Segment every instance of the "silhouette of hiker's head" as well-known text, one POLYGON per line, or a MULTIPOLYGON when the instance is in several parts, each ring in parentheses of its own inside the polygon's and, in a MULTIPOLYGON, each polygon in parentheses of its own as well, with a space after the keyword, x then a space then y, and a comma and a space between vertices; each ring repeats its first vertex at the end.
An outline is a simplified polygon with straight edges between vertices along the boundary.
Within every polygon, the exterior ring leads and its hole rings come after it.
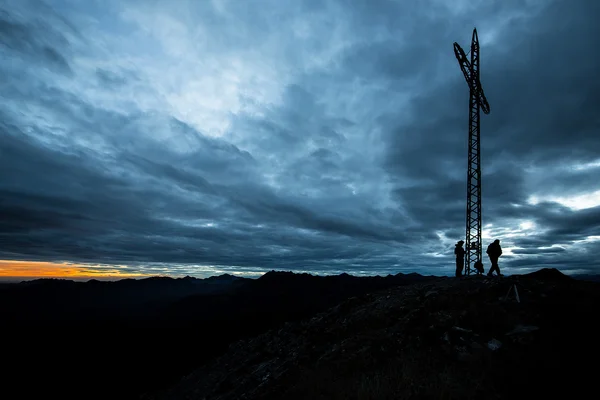
POLYGON ((499 238, 498 240, 497 238, 494 242, 495 244, 499 244, 500 242, 499 238))
POLYGON ((458 241, 456 245, 459 246, 461 246, 465 243, 463 242, 465 241, 462 240, 458 241))

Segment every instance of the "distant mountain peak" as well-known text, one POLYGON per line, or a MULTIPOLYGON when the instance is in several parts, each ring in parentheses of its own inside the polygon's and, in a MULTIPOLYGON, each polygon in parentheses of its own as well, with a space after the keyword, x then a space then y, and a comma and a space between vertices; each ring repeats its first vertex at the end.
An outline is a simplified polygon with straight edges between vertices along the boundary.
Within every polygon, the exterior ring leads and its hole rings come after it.
POLYGON ((290 277, 298 275, 308 275, 306 274, 297 274, 291 271, 280 271, 272 270, 260 276, 259 280, 266 280, 274 278, 283 277, 290 277))
POLYGON ((568 280, 573 279, 554 268, 544 268, 539 270, 525 275, 529 277, 544 280, 568 280))
POLYGON ((23 281, 19 284, 25 286, 34 285, 68 285, 76 283, 74 280, 65 279, 61 278, 40 278, 38 279, 31 280, 27 281, 23 281))
POLYGON ((204 280, 209 281, 229 281, 241 279, 240 277, 233 275, 225 273, 225 274, 214 276, 209 277, 204 279, 204 280))

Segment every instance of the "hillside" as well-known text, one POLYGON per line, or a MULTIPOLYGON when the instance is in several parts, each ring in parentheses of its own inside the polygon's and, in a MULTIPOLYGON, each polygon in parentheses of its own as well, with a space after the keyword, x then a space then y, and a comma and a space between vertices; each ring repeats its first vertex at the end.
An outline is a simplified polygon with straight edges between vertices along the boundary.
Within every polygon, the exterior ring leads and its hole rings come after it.
POLYGON ((43 280, 6 285, 0 291, 0 315, 5 343, 11 343, 2 350, 3 363, 10 366, 9 372, 0 376, 0 397, 4 399, 44 397, 133 399, 144 392, 163 389, 200 366, 225 352, 230 344, 238 340, 255 336, 285 323, 311 317, 351 297, 389 288, 438 279, 414 274, 400 274, 383 277, 356 277, 345 274, 325 277, 272 271, 257 279, 246 279, 224 276, 205 279, 185 278, 152 278, 111 282, 76 282, 65 280, 43 280))
POLYGON ((600 304, 600 286, 596 283, 572 279, 553 269, 544 269, 528 275, 501 278, 469 277, 461 279, 441 278, 404 287, 394 287, 354 297, 309 319, 298 321, 231 345, 225 354, 191 373, 167 391, 143 396, 151 400, 184 399, 228 400, 233 399, 323 399, 474 398, 505 399, 564 395, 573 398, 584 397, 595 389, 595 365, 598 359, 596 317, 600 304), (520 301, 508 290, 515 285, 520 301))

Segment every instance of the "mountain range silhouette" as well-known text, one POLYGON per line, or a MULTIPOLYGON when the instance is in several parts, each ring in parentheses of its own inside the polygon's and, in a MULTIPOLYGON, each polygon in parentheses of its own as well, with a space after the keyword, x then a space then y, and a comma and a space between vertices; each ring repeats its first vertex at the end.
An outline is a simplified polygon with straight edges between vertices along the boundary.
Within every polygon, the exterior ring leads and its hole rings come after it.
MULTIPOLYGON (((269 334, 268 343, 304 336, 295 329, 304 324, 316 324, 312 329, 322 333, 340 326, 340 315, 362 307, 355 327, 334 333, 339 340, 357 334, 360 326, 380 326, 402 317, 408 309, 425 311, 418 303, 426 304, 441 291, 449 291, 443 302, 458 309, 482 308, 486 302, 465 303, 465 298, 497 290, 506 291, 514 279, 529 282, 542 282, 539 291, 553 301, 555 293, 551 288, 564 287, 564 293, 556 293, 565 304, 578 303, 574 307, 590 313, 598 307, 597 284, 567 277, 557 270, 543 269, 527 276, 499 278, 468 277, 461 280, 412 273, 372 277, 358 277, 345 274, 334 276, 318 276, 273 270, 255 280, 225 274, 205 279, 156 277, 108 282, 93 280, 86 282, 50 279, 0 285, 0 314, 6 346, 2 355, 10 371, 1 377, 0 394, 4 398, 28 398, 38 395, 66 398, 140 398, 188 398, 173 393, 198 392, 203 387, 201 383, 191 389, 183 377, 199 373, 195 369, 209 368, 215 381, 203 381, 211 390, 203 389, 205 398, 275 398, 282 394, 289 398, 302 398, 278 389, 258 390, 240 377, 230 377, 231 367, 223 367, 222 361, 232 357, 232 347, 236 364, 255 367, 253 362, 263 357, 259 338, 269 334), (402 299, 411 298, 402 312, 391 312, 373 324, 368 315, 379 315, 377 299, 383 296, 402 299), (214 392, 229 379, 230 391, 214 392), (335 321, 327 322, 325 315, 335 315, 335 321), (243 357, 238 360, 240 347, 246 349, 243 357), (284 339, 274 339, 280 330, 284 339), (565 296, 575 289, 577 295, 565 296)), ((520 290, 523 308, 529 298, 526 290, 520 290)), ((304 374, 297 371, 290 376, 300 379, 304 374)), ((580 325, 587 322, 581 317, 575 321, 580 325)), ((339 347, 341 342, 331 341, 329 345, 339 347)), ((555 317, 558 324, 562 314, 557 313, 555 317)), ((425 327, 417 324, 414 331, 425 327)), ((311 360, 311 356, 305 355, 304 360, 311 360)), ((321 343, 328 343, 324 335, 321 343)))

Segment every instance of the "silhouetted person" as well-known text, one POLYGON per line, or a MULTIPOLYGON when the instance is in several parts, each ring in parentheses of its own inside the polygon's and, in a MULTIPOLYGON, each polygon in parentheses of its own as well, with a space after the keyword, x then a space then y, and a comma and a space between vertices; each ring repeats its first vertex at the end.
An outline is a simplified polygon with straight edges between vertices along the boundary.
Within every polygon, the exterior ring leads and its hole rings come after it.
POLYGON ((462 275, 463 268, 464 264, 464 259, 465 251, 463 247, 462 248, 464 241, 460 240, 460 241, 456 243, 454 252, 456 256, 456 277, 461 277, 462 275))
POLYGON ((500 245, 500 241, 497 239, 488 246, 486 253, 488 254, 491 264, 490 270, 487 275, 489 276, 493 276, 493 272, 496 271, 498 276, 502 276, 498 264, 498 259, 502 254, 502 250, 500 245))

